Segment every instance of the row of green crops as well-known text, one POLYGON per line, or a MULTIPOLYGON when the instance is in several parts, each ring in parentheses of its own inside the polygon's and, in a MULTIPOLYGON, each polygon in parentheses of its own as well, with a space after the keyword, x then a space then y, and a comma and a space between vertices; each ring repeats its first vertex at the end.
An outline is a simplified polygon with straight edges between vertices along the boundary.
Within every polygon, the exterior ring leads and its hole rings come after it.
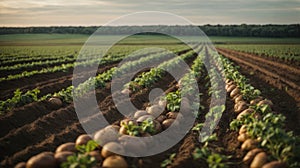
MULTIPOLYGON (((105 86, 106 82, 110 81, 115 71, 118 70, 122 72, 127 72, 133 65, 137 66, 139 64, 144 64, 150 61, 165 58, 169 55, 169 59, 173 57, 170 53, 156 53, 158 52, 147 53, 148 56, 145 57, 145 53, 139 52, 131 55, 127 59, 133 60, 124 64, 118 68, 112 68, 109 70, 94 77, 89 78, 89 79, 82 83, 76 88, 72 86, 65 88, 58 92, 53 94, 49 94, 45 96, 41 97, 38 96, 39 90, 37 89, 30 90, 24 93, 18 90, 15 92, 13 97, 9 99, 0 102, 0 110, 2 113, 15 107, 19 107, 26 104, 36 101, 44 100, 52 96, 56 96, 60 97, 63 102, 68 103, 72 102, 73 98, 73 92, 77 96, 83 95, 92 89, 94 85, 96 88, 105 86)), ((118 60, 122 60, 123 58, 122 56, 113 58, 109 57, 103 64, 109 63, 118 60)), ((183 47, 176 50, 175 53, 181 52, 187 48, 183 47)))
MULTIPOLYGON (((231 129, 238 131, 239 130, 240 135, 237 139, 243 143, 241 147, 244 150, 250 150, 250 152, 256 148, 261 149, 267 153, 263 165, 274 161, 278 164, 285 164, 289 167, 299 167, 300 137, 293 135, 293 131, 287 132, 284 128, 285 117, 281 114, 275 114, 272 109, 273 104, 271 101, 264 99, 260 96, 261 92, 250 85, 248 79, 240 73, 230 60, 224 57, 219 57, 211 52, 211 56, 215 58, 219 58, 223 63, 226 82, 226 89, 235 103, 235 112, 239 115, 230 124, 231 129)), ((245 155, 244 161, 249 161, 245 155)), ((251 167, 255 160, 251 161, 251 167)), ((259 156, 255 159, 258 160, 259 156)))
POLYGON ((279 59, 287 61, 300 61, 300 45, 296 44, 292 45, 284 45, 264 44, 257 44, 245 45, 239 44, 241 45, 217 45, 217 47, 231 49, 239 51, 251 53, 260 55, 262 56, 279 58, 279 59))

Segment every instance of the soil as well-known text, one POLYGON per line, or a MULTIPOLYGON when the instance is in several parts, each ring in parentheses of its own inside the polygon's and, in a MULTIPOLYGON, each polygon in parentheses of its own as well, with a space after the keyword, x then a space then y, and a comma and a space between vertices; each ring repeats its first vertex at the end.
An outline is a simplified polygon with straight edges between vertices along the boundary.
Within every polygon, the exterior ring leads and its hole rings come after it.
MULTIPOLYGON (((73 104, 65 104, 59 108, 53 107, 46 101, 34 103, 15 109, 5 115, 0 117, 0 158, 2 167, 11 167, 19 162, 28 160, 32 156, 44 151, 55 151, 56 147, 63 143, 75 141, 76 137, 85 132, 78 120, 73 104)), ((257 59, 239 52, 220 50, 218 51, 237 63, 241 68, 241 72, 249 78, 252 85, 262 91, 263 96, 273 101, 275 111, 283 113, 287 118, 287 129, 292 130, 299 135, 299 129, 296 128, 299 121, 294 118, 299 115, 297 94, 291 94, 280 89, 281 86, 298 89, 288 83, 290 82, 299 83, 296 78, 297 72, 286 75, 277 71, 276 68, 269 68, 267 63, 263 64, 257 59), (284 79, 274 82, 269 82, 274 76, 267 76, 270 72, 275 73, 284 79), (259 67, 256 71, 262 70, 267 71, 263 76, 256 73, 252 74, 254 64, 259 67), (251 59, 248 61, 240 61, 243 59, 251 59), (258 62, 257 65, 253 63, 258 62)), ((125 158, 130 166, 141 167, 160 167, 160 164, 173 153, 176 153, 174 160, 168 167, 209 167, 206 163, 200 160, 194 160, 192 154, 196 147, 201 148, 202 144, 198 140, 198 133, 190 130, 183 139, 170 149, 158 155, 140 158, 125 158)), ((229 161, 235 163, 229 166, 233 168, 244 167, 246 166, 241 164, 241 160, 245 153, 240 150, 240 144, 237 140, 238 133, 229 129, 229 123, 237 116, 233 111, 233 101, 229 98, 226 99, 226 109, 214 132, 217 134, 219 140, 211 144, 218 153, 232 156, 229 161)), ((150 92, 153 88, 160 88, 167 93, 177 89, 176 85, 177 83, 170 74, 166 73, 163 77, 150 88, 146 88, 131 94, 130 99, 125 99, 117 103, 131 102, 139 109, 145 109, 148 105, 149 101, 148 97, 150 92)), ((117 123, 125 117, 117 111, 116 105, 112 99, 112 94, 121 94, 119 93, 111 93, 111 83, 107 83, 106 87, 96 89, 96 95, 99 108, 109 123, 117 123)), ((210 81, 206 78, 207 73, 206 71, 198 81, 199 91, 203 94, 200 99, 200 103, 205 107, 194 124, 203 122, 210 104, 210 98, 207 87, 210 81)), ((97 108, 86 109, 86 117, 83 123, 93 123, 97 121, 93 118, 102 114, 97 114, 93 117, 89 117, 89 112, 100 111, 97 108)), ((60 84, 57 82, 38 81, 34 78, 35 82, 39 83, 42 88, 49 86, 49 93, 54 91, 50 89, 60 84)), ((59 80, 66 78, 66 74, 55 75, 47 79, 59 80)), ((23 81, 25 88, 30 88, 34 83, 23 81)), ((191 66, 194 57, 186 62, 191 66)), ((87 102, 91 93, 85 97, 87 102)), ((11 88, 7 86, 7 89, 11 89, 17 86, 11 86, 11 88)), ((290 71, 283 67, 281 70, 290 71)), ((108 65, 107 68, 116 65, 108 65)), ((143 70, 148 72, 148 69, 143 70)))

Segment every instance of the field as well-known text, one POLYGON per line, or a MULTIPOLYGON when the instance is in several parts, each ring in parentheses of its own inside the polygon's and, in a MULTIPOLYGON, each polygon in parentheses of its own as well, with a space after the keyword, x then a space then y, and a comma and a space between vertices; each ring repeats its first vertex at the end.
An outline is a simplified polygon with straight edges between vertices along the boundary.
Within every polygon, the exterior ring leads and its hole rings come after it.
MULTIPOLYGON (((1 167, 25 166, 48 167, 67 167, 83 165, 90 167, 199 167, 226 168, 274 166, 285 167, 299 167, 300 131, 299 125, 300 117, 300 54, 300 38, 260 38, 210 37, 216 48, 211 45, 192 44, 188 46, 176 39, 164 36, 139 35, 126 38, 112 47, 101 60, 95 55, 83 59, 78 56, 88 36, 84 35, 56 34, 18 34, 16 35, 0 35, 0 155, 1 167), (168 140, 176 139, 182 135, 184 139, 180 139, 166 150, 154 155, 144 156, 143 154, 161 148, 162 144, 168 145, 168 140), (166 141, 157 142, 151 138, 169 131, 166 141), (95 94, 97 107, 85 105, 81 107, 75 103, 90 102, 95 94), (112 126, 104 127, 98 120, 102 115, 112 126), (216 123, 212 133, 202 131, 215 125, 211 123, 216 123), (145 137, 145 140, 130 139, 133 137, 145 137), (113 89, 116 84, 122 86, 120 90, 113 89), (166 70, 179 74, 176 78, 166 70), (138 111, 126 106, 131 103, 138 111), (171 51, 176 57, 161 49, 171 51), (125 113, 120 114, 120 108, 124 108, 125 113), (91 137, 85 135, 87 130, 91 137), (185 130, 186 126, 191 125, 189 129, 185 130), (74 73, 75 68, 81 70, 74 73), (114 156, 116 152, 122 156, 114 156), (90 68, 97 66, 96 70, 90 68), (160 88, 161 93, 155 89, 160 88), (142 69, 133 70, 137 67, 142 69)), ((97 47, 97 52, 104 52, 105 46, 97 47)), ((119 38, 116 36, 107 36, 106 38, 119 38)))

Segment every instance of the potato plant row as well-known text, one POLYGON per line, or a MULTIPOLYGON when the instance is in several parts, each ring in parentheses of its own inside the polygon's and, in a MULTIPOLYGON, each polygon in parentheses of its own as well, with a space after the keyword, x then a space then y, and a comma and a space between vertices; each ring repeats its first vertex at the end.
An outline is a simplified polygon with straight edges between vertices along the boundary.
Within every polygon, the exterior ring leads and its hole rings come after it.
MULTIPOLYGON (((69 142, 61 145, 56 149, 55 153, 49 152, 44 152, 30 158, 27 163, 23 162, 15 166, 18 167, 67 167, 114 167, 128 167, 127 158, 119 154, 119 153, 140 151, 141 149, 145 149, 153 147, 151 142, 151 136, 157 134, 170 127, 178 127, 184 120, 178 110, 169 111, 168 104, 175 104, 182 103, 181 112, 190 113, 191 111, 190 99, 182 99, 178 100, 158 97, 155 102, 146 108, 146 110, 139 110, 128 116, 117 124, 108 126, 98 131, 92 136, 85 134, 79 136, 75 142, 69 142), (146 143, 134 137, 148 137, 149 143, 146 143)), ((182 92, 181 87, 189 85, 190 75, 198 74, 203 66, 199 61, 201 61, 200 56, 194 61, 191 72, 183 77, 180 83, 178 92, 182 92)), ((185 94, 194 94, 193 89, 188 92, 186 90, 185 94)), ((169 60, 168 62, 176 61, 176 58, 169 60)), ((167 94, 171 95, 172 93, 167 94)))
POLYGON ((267 57, 271 57, 278 58, 282 60, 289 61, 300 61, 299 56, 300 56, 299 49, 300 46, 298 45, 260 45, 262 44, 258 45, 250 44, 252 45, 220 45, 220 47, 222 47, 235 50, 237 51, 241 51, 249 53, 256 54, 267 57))
MULTIPOLYGON (((285 117, 281 114, 275 114, 272 109, 274 104, 269 100, 262 97, 260 91, 251 86, 245 76, 241 75, 236 67, 226 57, 220 57, 224 66, 224 73, 226 77, 226 91, 235 103, 234 108, 234 113, 238 116, 230 124, 231 129, 239 131, 238 141, 242 142, 241 149, 247 153, 244 157, 243 162, 251 168, 266 168, 299 167, 299 151, 300 147, 299 144, 300 140, 298 136, 293 135, 293 132, 288 132, 284 130, 285 117)), ((215 58, 219 58, 216 55, 215 58)))
MULTIPOLYGON (((58 108, 64 103, 71 103, 73 99, 73 92, 75 92, 76 96, 82 95, 93 89, 94 85, 97 88, 105 86, 106 82, 110 81, 113 75, 117 69, 112 67, 111 69, 94 77, 90 78, 84 82, 79 85, 75 90, 73 86, 67 87, 56 93, 46 95, 42 97, 38 97, 39 90, 37 89, 30 90, 24 93, 23 94, 20 90, 16 90, 12 98, 6 100, 0 101, 0 112, 2 113, 13 108, 22 106, 36 101, 40 101, 48 99, 50 103, 56 104, 58 108)), ((148 56, 144 57, 146 53, 136 53, 125 58, 133 61, 127 62, 118 68, 118 71, 123 73, 129 71, 131 67, 138 66, 143 64, 147 64, 147 62, 152 61, 169 58, 173 58, 171 54, 163 53, 159 53, 155 52, 150 52, 148 56)), ((120 57, 106 59, 100 63, 104 65, 112 62, 122 60, 125 56, 118 56, 120 57)), ((181 52, 183 48, 175 50, 175 54, 181 52)))

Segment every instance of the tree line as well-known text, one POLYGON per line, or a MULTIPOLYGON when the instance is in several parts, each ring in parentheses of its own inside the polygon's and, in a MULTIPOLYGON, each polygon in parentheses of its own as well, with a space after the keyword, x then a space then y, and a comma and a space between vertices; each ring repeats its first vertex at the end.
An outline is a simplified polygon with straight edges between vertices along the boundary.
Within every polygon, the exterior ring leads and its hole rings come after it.
MULTIPOLYGON (((300 37, 300 24, 280 25, 275 25, 271 24, 265 25, 249 25, 245 24, 237 25, 207 25, 198 26, 206 35, 211 36, 228 36, 251 37, 300 37)), ((26 33, 33 34, 46 33, 71 34, 92 34, 101 26, 91 26, 87 27, 81 26, 52 26, 50 27, 0 27, 0 34, 22 34, 26 33)), ((112 35, 132 34, 130 33, 135 32, 141 30, 149 30, 151 33, 151 30, 159 30, 162 32, 166 32, 170 33, 175 32, 179 35, 195 35, 199 31, 195 29, 195 26, 169 26, 159 25, 157 26, 121 26, 111 27, 109 26, 101 27, 101 31, 96 32, 99 34, 112 35)))

